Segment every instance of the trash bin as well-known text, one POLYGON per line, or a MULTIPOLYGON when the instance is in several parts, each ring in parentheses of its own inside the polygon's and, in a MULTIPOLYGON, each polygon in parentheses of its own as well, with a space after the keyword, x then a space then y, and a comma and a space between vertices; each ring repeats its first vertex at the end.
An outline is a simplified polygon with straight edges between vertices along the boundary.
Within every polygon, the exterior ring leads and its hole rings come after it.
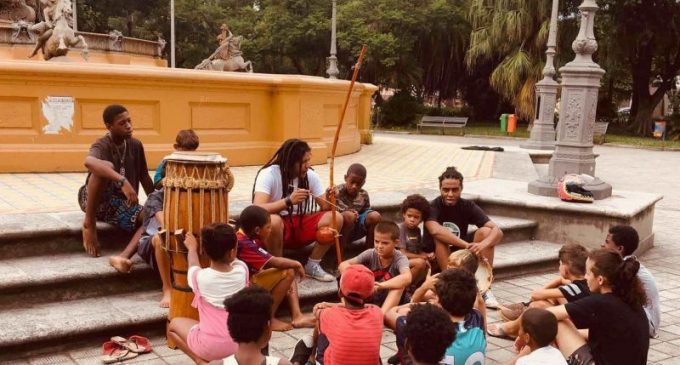
POLYGON ((660 120, 654 122, 654 126, 653 137, 665 139, 666 127, 666 121, 662 120, 660 120))
POLYGON ((500 119, 500 131, 502 132, 506 132, 507 130, 508 114, 501 114, 500 119))
POLYGON ((508 116, 507 131, 509 133, 514 133, 516 130, 517 123, 517 119, 515 114, 511 114, 508 116))

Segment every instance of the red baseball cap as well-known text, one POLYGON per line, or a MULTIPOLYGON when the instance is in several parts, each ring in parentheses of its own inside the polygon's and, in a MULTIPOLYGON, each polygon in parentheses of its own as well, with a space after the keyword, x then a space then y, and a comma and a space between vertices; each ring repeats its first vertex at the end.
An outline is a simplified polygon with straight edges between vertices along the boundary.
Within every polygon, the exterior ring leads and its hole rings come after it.
POLYGON ((340 292, 345 297, 352 297, 360 299, 363 301, 369 298, 373 295, 375 281, 373 273, 365 266, 359 264, 355 264, 349 266, 342 275, 340 279, 340 292))

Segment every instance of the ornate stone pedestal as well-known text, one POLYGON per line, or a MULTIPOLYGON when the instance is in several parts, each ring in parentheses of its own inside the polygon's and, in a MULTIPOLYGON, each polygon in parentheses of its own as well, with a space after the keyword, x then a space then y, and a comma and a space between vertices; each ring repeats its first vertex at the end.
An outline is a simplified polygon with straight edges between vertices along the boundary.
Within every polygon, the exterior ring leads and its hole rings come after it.
MULTIPOLYGON (((556 182, 566 174, 587 174, 595 177, 595 156, 593 152, 593 128, 595 120, 600 80, 605 71, 592 61, 592 55, 597 49, 597 44, 593 31, 595 13, 598 8, 596 3, 592 0, 585 0, 579 8, 581 12, 581 21, 579 35, 573 43, 572 47, 576 54, 575 59, 560 69, 562 77, 562 91, 560 109, 560 121, 558 125, 557 140, 555 152, 550 160, 548 176, 542 177, 528 185, 528 191, 533 194, 549 196, 556 195, 556 182)), ((592 191, 595 199, 603 199, 611 196, 612 186, 596 178, 591 184, 584 186, 585 189, 592 191)))

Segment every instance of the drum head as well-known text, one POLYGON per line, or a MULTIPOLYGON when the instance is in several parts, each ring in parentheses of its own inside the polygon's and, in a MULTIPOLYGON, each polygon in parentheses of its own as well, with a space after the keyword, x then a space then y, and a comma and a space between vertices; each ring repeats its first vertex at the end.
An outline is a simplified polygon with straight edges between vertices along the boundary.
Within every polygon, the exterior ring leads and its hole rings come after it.
POLYGON ((475 277, 477 281, 478 288, 481 294, 483 294, 490 289, 493 279, 492 268, 488 261, 484 260, 480 260, 479 263, 478 269, 475 274, 475 277))
POLYGON ((164 157, 165 160, 181 162, 191 162, 214 163, 218 164, 222 163, 226 163, 227 160, 218 153, 210 152, 184 151, 176 151, 171 154, 164 157))

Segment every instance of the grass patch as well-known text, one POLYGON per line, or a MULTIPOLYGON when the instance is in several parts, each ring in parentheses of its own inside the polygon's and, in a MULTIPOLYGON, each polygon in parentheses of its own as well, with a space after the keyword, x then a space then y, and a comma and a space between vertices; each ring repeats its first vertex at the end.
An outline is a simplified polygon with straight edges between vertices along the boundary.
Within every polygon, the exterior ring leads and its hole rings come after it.
POLYGON ((605 143, 609 143, 627 145, 643 147, 666 148, 676 148, 680 149, 680 141, 666 141, 654 138, 639 137, 633 136, 611 134, 607 134, 605 139, 605 143))

